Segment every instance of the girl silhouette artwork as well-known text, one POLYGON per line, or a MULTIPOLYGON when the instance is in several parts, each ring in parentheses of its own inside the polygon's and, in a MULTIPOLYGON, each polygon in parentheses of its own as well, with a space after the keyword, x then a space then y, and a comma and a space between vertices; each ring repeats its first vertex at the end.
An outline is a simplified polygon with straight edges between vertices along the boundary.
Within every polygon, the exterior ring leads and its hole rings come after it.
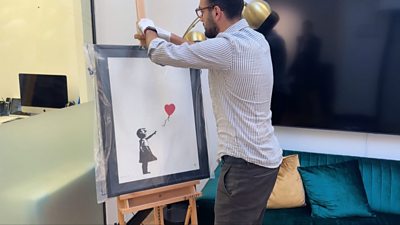
POLYGON ((139 141, 139 163, 142 163, 142 170, 143 174, 147 174, 151 173, 148 170, 148 162, 154 161, 157 160, 157 157, 153 155, 153 154, 148 143, 148 139, 150 139, 154 134, 155 136, 156 132, 155 130, 151 135, 147 136, 147 131, 145 128, 141 128, 137 130, 137 136, 138 136, 140 140, 139 141))

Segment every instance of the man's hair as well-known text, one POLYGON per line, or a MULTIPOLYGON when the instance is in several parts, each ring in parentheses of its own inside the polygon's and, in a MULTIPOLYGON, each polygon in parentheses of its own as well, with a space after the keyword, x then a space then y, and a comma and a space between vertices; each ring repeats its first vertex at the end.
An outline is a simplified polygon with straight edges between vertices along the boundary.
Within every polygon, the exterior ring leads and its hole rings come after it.
POLYGON ((242 12, 244 5, 244 1, 242 0, 209 0, 209 5, 217 5, 223 10, 225 14, 228 19, 240 18, 242 14, 242 12))

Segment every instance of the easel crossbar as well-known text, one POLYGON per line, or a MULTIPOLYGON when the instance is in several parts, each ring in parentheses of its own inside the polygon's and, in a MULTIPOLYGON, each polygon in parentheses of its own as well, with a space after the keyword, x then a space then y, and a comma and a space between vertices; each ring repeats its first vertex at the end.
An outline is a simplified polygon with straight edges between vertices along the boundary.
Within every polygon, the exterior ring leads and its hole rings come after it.
POLYGON ((173 198, 169 198, 164 200, 154 201, 149 201, 152 203, 141 203, 149 200, 145 200, 141 201, 135 200, 135 204, 130 204, 134 201, 129 201, 129 206, 128 208, 120 209, 121 212, 125 214, 135 212, 146 209, 151 208, 157 207, 161 205, 165 205, 174 203, 191 199, 192 198, 196 198, 200 196, 202 194, 199 192, 196 193, 187 195, 173 198))
POLYGON ((187 187, 191 187, 196 185, 200 183, 199 181, 188 181, 190 182, 186 182, 172 185, 168 186, 161 187, 148 190, 141 191, 127 194, 121 195, 118 198, 121 200, 125 200, 148 195, 153 195, 154 193, 165 192, 171 190, 176 190, 187 187))
POLYGON ((124 214, 135 212, 146 209, 153 208, 155 212, 155 218, 158 224, 163 224, 163 220, 162 209, 165 205, 187 200, 189 200, 189 204, 187 214, 185 220, 186 221, 192 220, 192 224, 197 224, 197 215, 195 199, 201 195, 201 192, 196 191, 196 185, 201 183, 197 180, 167 186, 133 193, 122 195, 117 197, 118 217, 121 225, 125 225, 124 214))

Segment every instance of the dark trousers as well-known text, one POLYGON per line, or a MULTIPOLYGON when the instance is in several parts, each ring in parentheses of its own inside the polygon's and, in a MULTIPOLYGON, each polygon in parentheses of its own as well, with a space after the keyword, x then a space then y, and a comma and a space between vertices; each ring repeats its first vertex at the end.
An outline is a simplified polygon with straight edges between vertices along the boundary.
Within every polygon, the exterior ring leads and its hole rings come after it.
POLYGON ((234 157, 224 156, 222 160, 221 171, 218 182, 215 207, 215 225, 261 225, 263 220, 266 204, 275 184, 279 168, 272 169, 259 166, 234 157))

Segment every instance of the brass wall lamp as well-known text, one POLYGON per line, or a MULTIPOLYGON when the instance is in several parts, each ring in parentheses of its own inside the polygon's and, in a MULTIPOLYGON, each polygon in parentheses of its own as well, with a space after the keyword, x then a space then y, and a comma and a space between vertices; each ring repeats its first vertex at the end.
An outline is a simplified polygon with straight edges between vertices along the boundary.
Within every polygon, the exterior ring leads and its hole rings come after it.
MULTIPOLYGON (((279 20, 279 16, 276 12, 272 10, 270 6, 266 1, 262 0, 253 0, 248 2, 244 1, 244 8, 242 14, 243 18, 245 18, 248 23, 250 27, 263 34, 265 34, 272 30, 279 20)), ((201 19, 197 17, 189 26, 185 32, 183 36, 187 41, 197 42, 202 41, 206 39, 204 33, 197 31, 191 31, 201 19)))

